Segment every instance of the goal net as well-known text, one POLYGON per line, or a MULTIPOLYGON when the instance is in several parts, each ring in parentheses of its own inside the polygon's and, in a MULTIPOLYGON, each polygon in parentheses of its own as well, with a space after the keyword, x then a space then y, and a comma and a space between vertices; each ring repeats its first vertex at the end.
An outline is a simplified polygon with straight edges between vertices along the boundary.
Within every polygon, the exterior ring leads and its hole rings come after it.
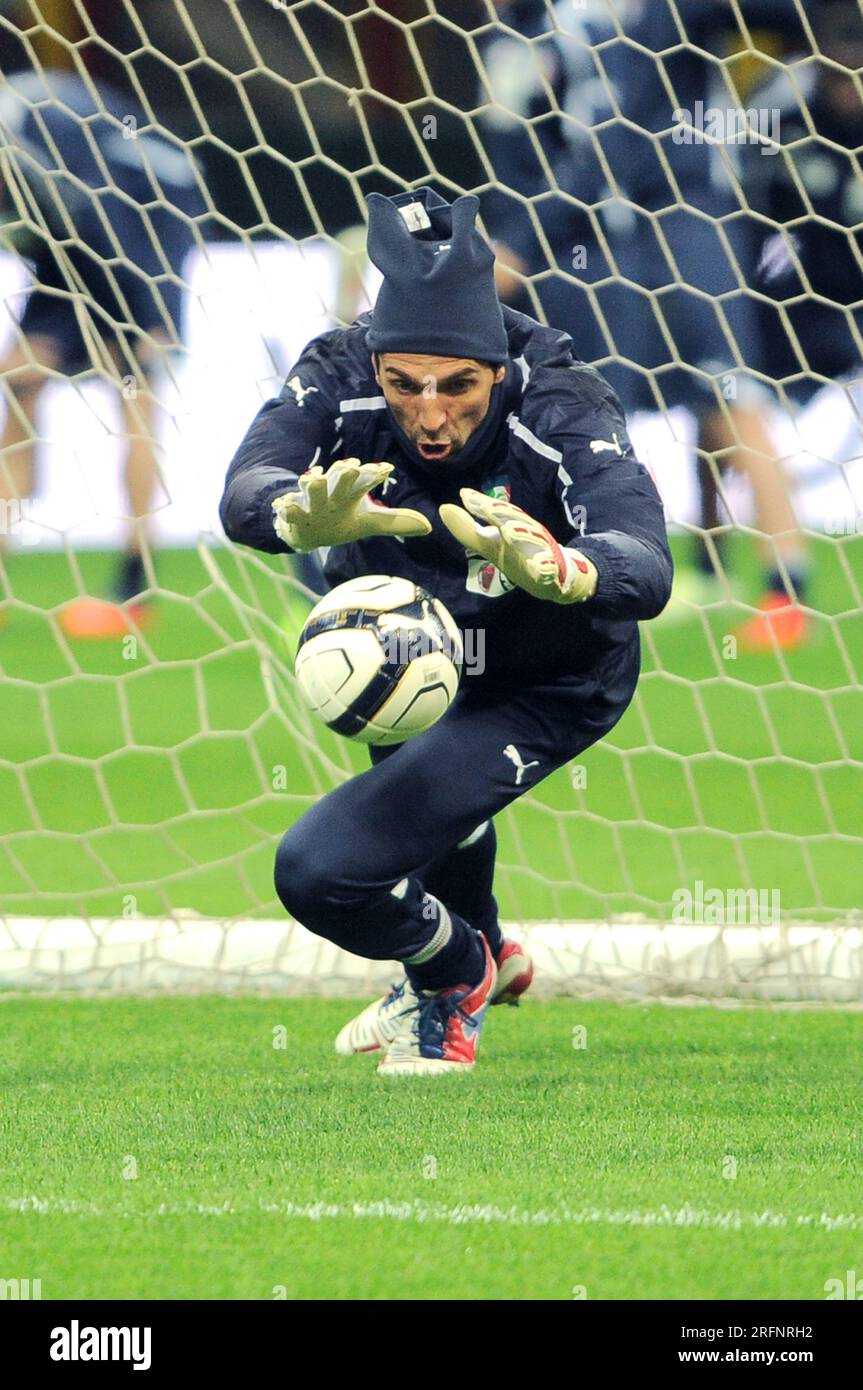
POLYGON ((216 519, 224 472, 255 410, 276 392, 305 342, 373 303, 377 285, 363 256, 364 195, 432 184, 448 198, 475 191, 501 260, 501 295, 572 334, 579 352, 619 386, 639 455, 653 472, 665 504, 680 584, 667 616, 642 627, 644 670, 630 710, 610 736, 501 815, 496 891, 507 930, 528 940, 546 991, 858 1001, 863 993, 863 693, 861 372, 861 198, 839 207, 845 144, 835 123, 821 136, 825 82, 854 78, 852 4, 828 50, 813 3, 769 6, 465 0, 137 0, 25 0, 0 7, 0 114, 3 445, 0 472, 0 989, 265 989, 362 995, 386 983, 391 968, 340 952, 285 917, 271 885, 274 850, 283 831, 319 798, 367 765, 365 752, 316 724, 298 699, 292 671, 295 640, 313 598, 311 570, 227 544, 216 519), (69 623, 83 599, 103 598, 132 535, 144 536, 143 605, 114 637, 86 641, 69 623), (807 625, 802 642, 744 642, 771 571, 788 586, 807 625), (858 275, 838 304, 811 278, 806 237, 821 228, 858 275), (835 371, 806 359, 803 329, 812 306, 833 310, 851 345, 835 371), (707 311, 717 339, 692 344, 707 311), (653 7, 671 23, 670 37, 644 19, 653 7))

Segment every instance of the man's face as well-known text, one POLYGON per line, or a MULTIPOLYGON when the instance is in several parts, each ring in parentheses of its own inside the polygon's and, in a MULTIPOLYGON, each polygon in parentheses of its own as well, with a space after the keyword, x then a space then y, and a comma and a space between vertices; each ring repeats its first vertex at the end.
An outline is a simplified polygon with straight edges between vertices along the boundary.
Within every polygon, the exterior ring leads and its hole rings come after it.
POLYGON ((457 454, 486 417, 493 385, 503 380, 505 370, 503 366, 495 368, 473 359, 397 353, 384 353, 373 357, 376 377, 389 407, 400 426, 424 460, 443 462, 457 454))

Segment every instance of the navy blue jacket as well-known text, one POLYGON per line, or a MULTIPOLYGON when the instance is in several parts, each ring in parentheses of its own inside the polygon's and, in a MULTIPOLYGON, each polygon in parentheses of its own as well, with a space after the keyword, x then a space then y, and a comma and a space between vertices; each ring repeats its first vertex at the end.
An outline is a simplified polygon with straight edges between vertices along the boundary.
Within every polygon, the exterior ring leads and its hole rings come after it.
MULTIPOLYGON (((364 340, 368 314, 349 327, 324 333, 307 345, 279 396, 260 410, 231 463, 219 512, 227 535, 233 540, 270 553, 290 553, 273 530, 271 503, 309 466, 348 457, 394 464, 394 480, 374 494, 387 505, 417 509, 431 520, 432 534, 416 538, 375 537, 328 550, 324 570, 331 585, 361 574, 380 573, 411 578, 443 600, 461 629, 484 629, 485 672, 469 682, 513 689, 564 678, 579 686, 590 710, 605 722, 609 709, 626 707, 636 683, 639 666, 638 621, 658 615, 669 598, 672 573, 661 502, 649 473, 634 457, 617 397, 598 373, 574 359, 569 336, 504 307, 510 355, 504 380, 494 388, 481 451, 467 471, 450 463, 424 463, 406 443, 381 394, 364 340), (546 525, 562 544, 576 546, 593 560, 599 575, 596 597, 582 604, 564 605, 533 598, 476 561, 469 572, 467 554, 438 517, 440 502, 459 501, 458 488, 467 485, 486 491, 507 488, 512 501, 546 525)), ((479 651, 479 638, 467 638, 468 650, 479 651)))

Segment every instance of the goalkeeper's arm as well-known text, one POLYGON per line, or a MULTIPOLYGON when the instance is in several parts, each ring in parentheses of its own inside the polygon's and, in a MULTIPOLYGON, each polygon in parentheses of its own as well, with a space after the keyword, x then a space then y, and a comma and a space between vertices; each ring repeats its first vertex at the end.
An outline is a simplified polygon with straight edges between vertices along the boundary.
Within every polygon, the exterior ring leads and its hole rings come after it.
POLYGON ((598 579, 589 604, 595 616, 608 619, 646 621, 660 614, 672 593, 673 563, 668 543, 662 503, 654 482, 645 467, 637 461, 624 434, 611 431, 622 447, 620 455, 604 454, 589 457, 580 468, 574 458, 571 462, 572 481, 560 486, 560 501, 565 513, 582 527, 581 532, 564 540, 564 546, 576 547, 581 557, 595 567, 598 579))
POLYGON ((230 539, 268 553, 284 553, 289 548, 274 528, 273 500, 293 487, 298 487, 298 479, 317 459, 328 458, 334 443, 333 431, 326 420, 307 409, 299 409, 284 393, 280 398, 267 402, 256 416, 235 454, 228 471, 219 510, 223 528, 230 539))
POLYGON ((582 410, 572 413, 552 438, 563 456, 554 479, 560 529, 555 528, 564 547, 573 548, 596 569, 597 582, 589 603, 591 614, 603 619, 644 621, 659 615, 670 598, 673 570, 661 498, 649 471, 636 459, 619 402, 608 384, 584 370, 581 376, 582 410))
POLYGON ((220 506, 220 517, 228 538, 267 552, 305 552, 324 546, 343 544, 375 534, 407 536, 428 534, 431 525, 419 512, 386 507, 369 495, 391 472, 391 464, 345 459, 332 462, 326 471, 321 460, 330 461, 335 446, 333 425, 325 413, 300 404, 295 393, 286 387, 279 399, 267 403, 257 415, 230 465, 220 506))

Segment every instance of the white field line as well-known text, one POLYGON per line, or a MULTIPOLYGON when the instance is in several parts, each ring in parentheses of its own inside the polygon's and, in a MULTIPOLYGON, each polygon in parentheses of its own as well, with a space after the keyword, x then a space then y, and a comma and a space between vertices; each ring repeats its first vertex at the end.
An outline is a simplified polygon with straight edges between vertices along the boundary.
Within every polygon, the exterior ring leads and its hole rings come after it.
POLYGON ((427 1224, 528 1227, 567 1226, 616 1226, 650 1228, 743 1230, 764 1229, 807 1229, 827 1232, 863 1230, 863 1214, 787 1213, 769 1208, 759 1211, 703 1209, 685 1203, 677 1208, 662 1205, 654 1209, 619 1209, 595 1207, 571 1207, 564 1203, 534 1210, 514 1206, 500 1207, 493 1204, 449 1205, 417 1199, 406 1201, 382 1200, 348 1203, 274 1201, 206 1203, 163 1203, 146 1209, 127 1204, 102 1205, 74 1198, 0 1197, 0 1210, 25 1216, 78 1215, 105 1218, 153 1218, 194 1215, 219 1217, 257 1213, 315 1222, 335 1220, 389 1220, 427 1224))

